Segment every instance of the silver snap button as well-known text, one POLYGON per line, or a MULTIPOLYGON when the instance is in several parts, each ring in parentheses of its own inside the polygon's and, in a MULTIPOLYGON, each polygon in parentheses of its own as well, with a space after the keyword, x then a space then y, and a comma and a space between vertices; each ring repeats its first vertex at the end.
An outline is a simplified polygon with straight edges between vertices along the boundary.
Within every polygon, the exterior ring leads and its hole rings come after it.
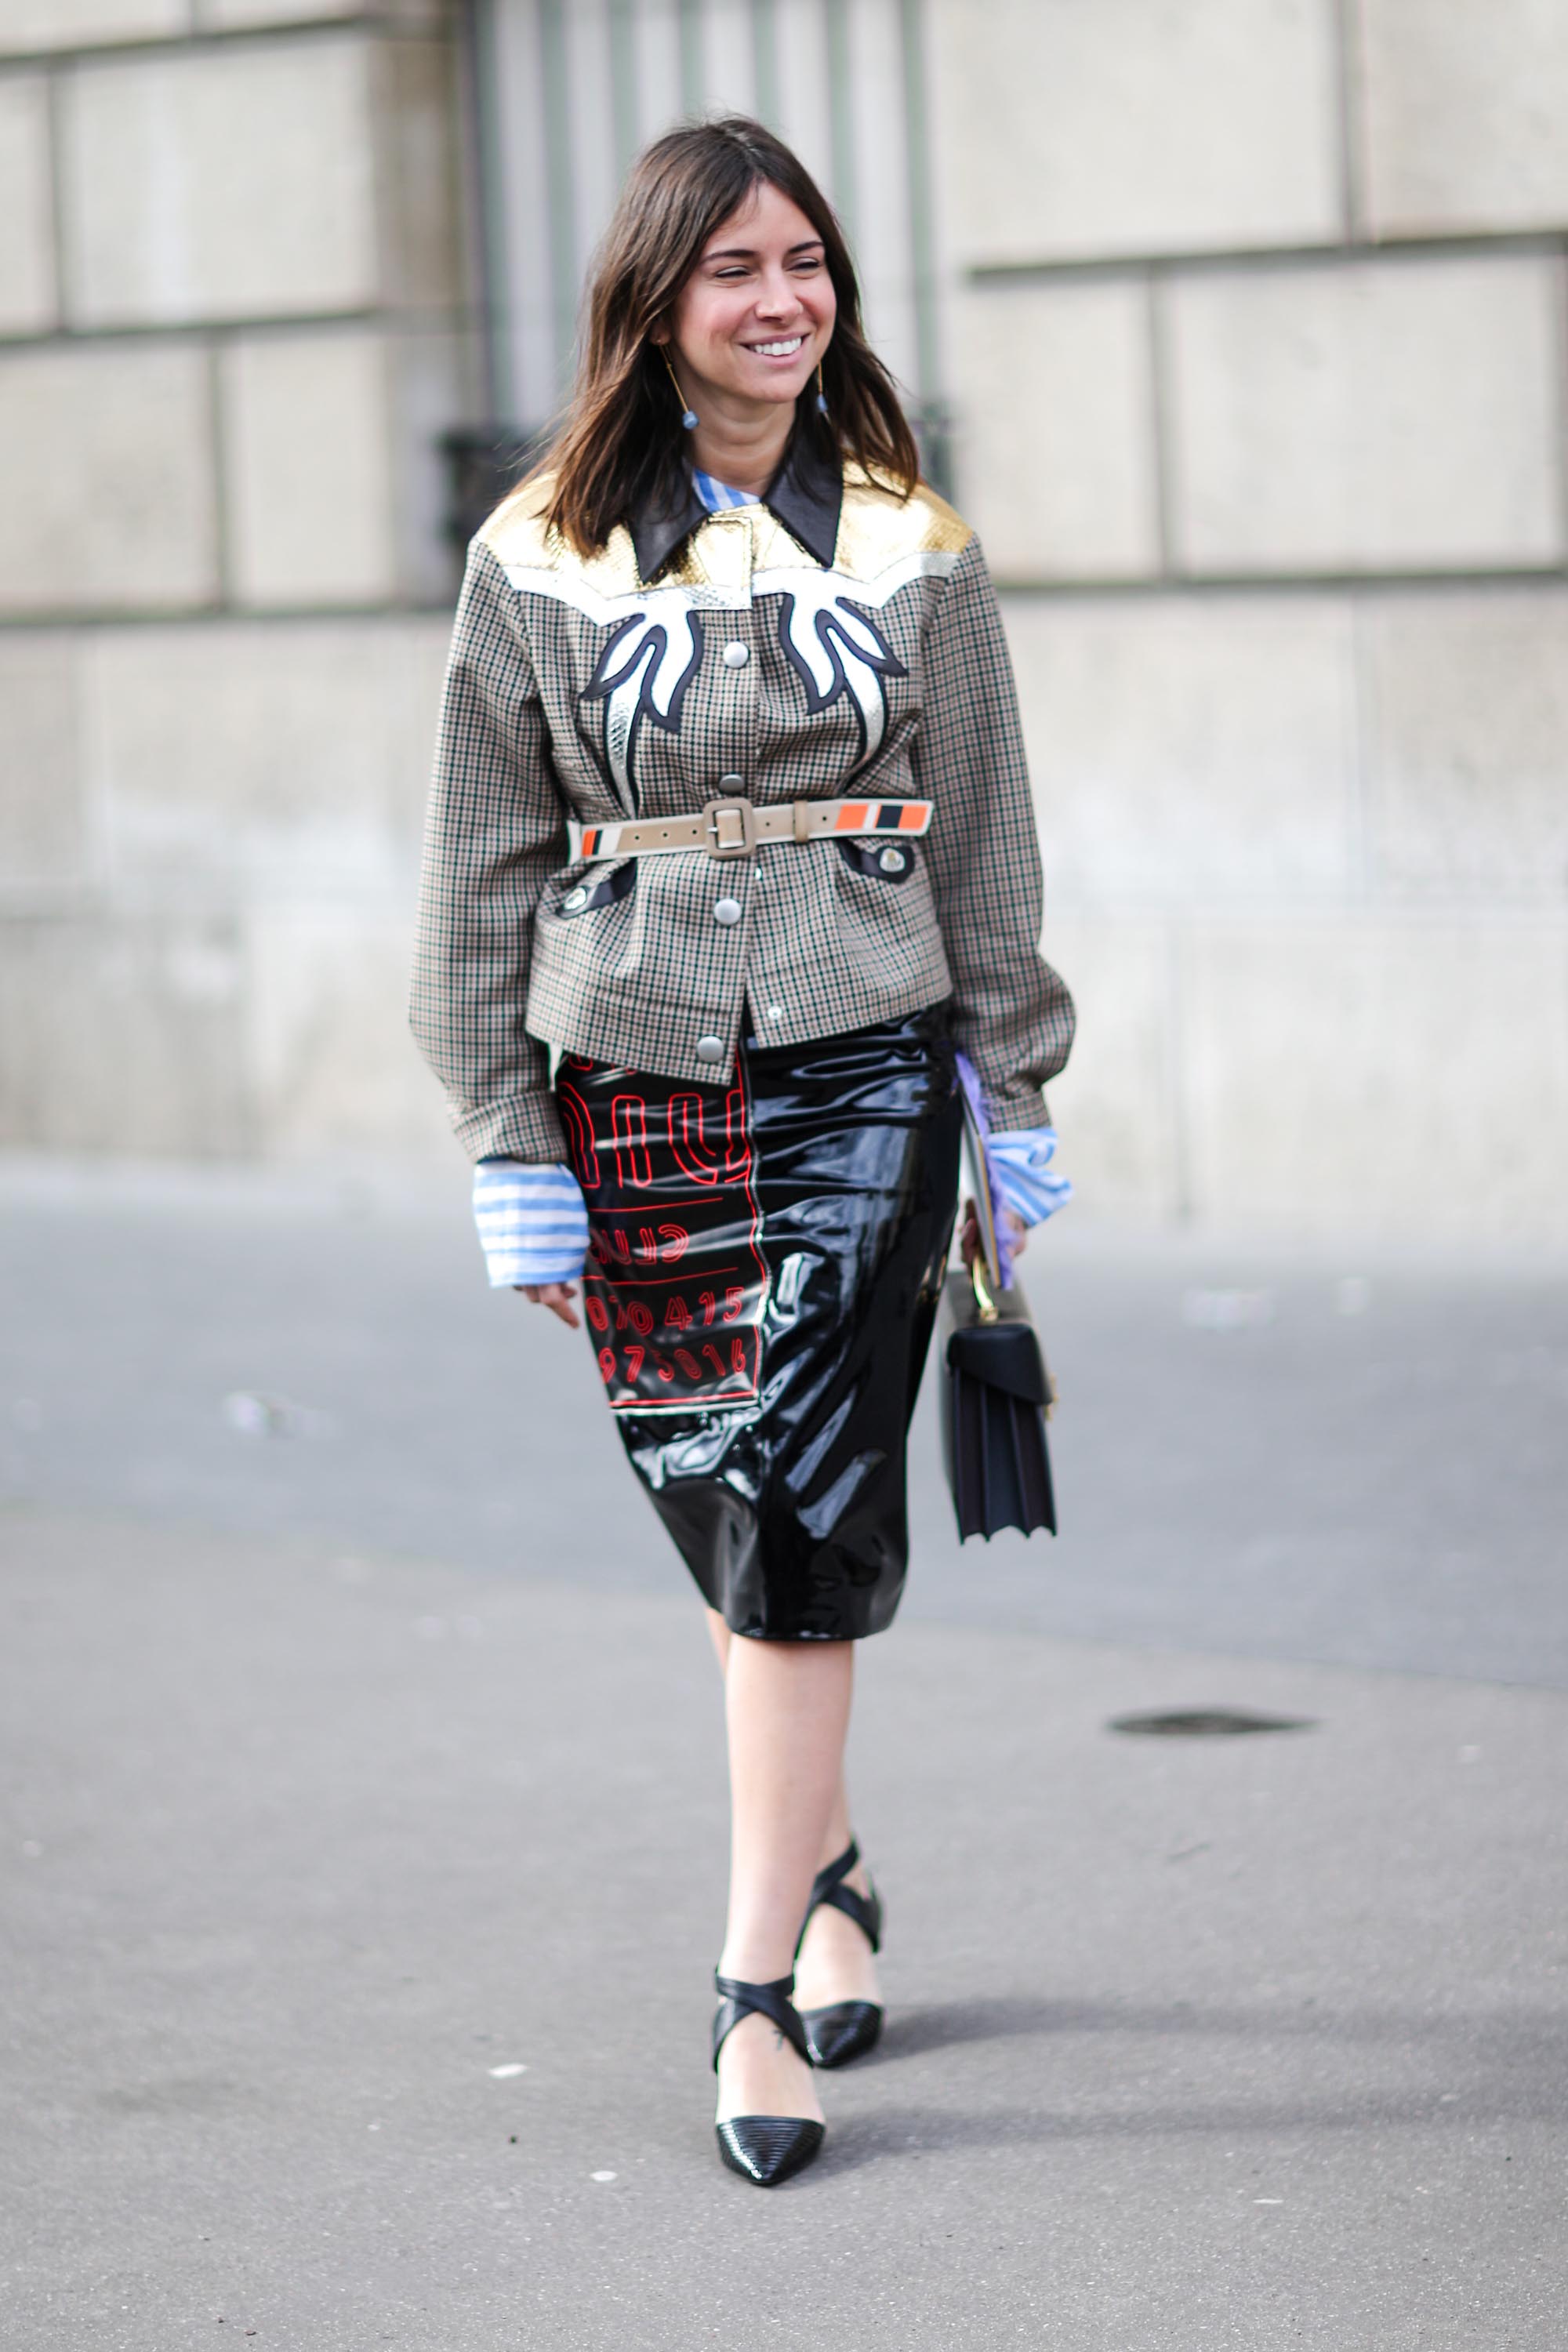
POLYGON ((713 908, 713 919, 721 925, 728 926, 737 923, 742 918, 742 907, 733 898, 724 898, 716 903, 713 908))
POLYGON ((784 1008, 777 1005, 771 1005, 766 1008, 766 1019, 773 1024, 781 1021, 784 1017, 784 1008))
POLYGON ((739 796, 744 793, 744 779, 738 773, 722 774, 719 779, 719 785, 721 793, 731 796, 739 796))
POLYGON ((908 864, 908 855, 900 849, 887 847, 880 852, 878 862, 881 871, 888 874, 897 874, 904 871, 908 864))
POLYGON ((698 1057, 704 1062, 716 1062, 723 1058, 725 1049, 722 1040, 713 1034, 700 1038, 697 1042, 696 1050, 698 1057))
POLYGON ((735 640, 723 646, 721 657, 725 665, 734 668, 744 667, 750 659, 750 648, 743 643, 735 640))
POLYGON ((579 909, 586 904, 588 893, 584 887, 580 886, 574 887, 566 895, 562 903, 563 911, 574 912, 579 909))

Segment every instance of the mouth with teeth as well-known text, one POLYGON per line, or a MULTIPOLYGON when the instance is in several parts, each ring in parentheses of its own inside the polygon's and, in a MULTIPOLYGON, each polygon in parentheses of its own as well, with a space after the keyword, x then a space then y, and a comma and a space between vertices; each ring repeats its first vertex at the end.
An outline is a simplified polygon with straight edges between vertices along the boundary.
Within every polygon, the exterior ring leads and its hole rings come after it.
POLYGON ((772 359, 793 359, 806 341, 803 333, 793 337, 744 347, 756 355, 772 359))

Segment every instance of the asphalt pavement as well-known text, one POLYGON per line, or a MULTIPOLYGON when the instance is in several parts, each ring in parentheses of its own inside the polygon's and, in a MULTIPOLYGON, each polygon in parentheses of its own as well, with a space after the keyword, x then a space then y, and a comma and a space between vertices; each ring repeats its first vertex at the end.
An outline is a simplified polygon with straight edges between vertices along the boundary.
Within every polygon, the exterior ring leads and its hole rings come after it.
POLYGON ((1560 2347, 1566 2333, 1568 1577, 1568 1287, 1559 1273, 1152 1241, 1060 1222, 1028 1261, 1063 1399, 1054 1428, 1063 1537, 957 1548, 936 1468, 927 1394, 916 1431, 914 1575, 899 1627, 864 1650, 854 1760, 858 1819, 889 1904, 889 2033, 873 2059, 826 2084, 831 2137, 816 2168, 767 2196, 717 2167, 703 2040, 723 1898, 720 1696, 692 1596, 615 1448, 585 1343, 481 1286, 459 1197, 222 1178, 111 1182, 21 1171, 5 1185, 0 1372, 5 2135, 0 2136, 0 2340, 32 2352, 171 2352, 237 2339, 307 2351, 858 2345, 895 2352, 1024 2343, 1078 2352, 1560 2347), (1127 1717, 1214 1707, 1262 1712, 1294 1727, 1227 1738, 1130 1734, 1127 1717))

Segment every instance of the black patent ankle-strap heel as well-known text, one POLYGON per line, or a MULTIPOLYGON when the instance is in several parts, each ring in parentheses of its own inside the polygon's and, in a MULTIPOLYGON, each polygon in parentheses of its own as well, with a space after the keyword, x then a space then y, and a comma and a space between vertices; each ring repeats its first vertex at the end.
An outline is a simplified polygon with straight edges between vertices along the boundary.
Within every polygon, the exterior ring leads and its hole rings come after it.
MULTIPOLYGON (((728 2168, 759 2186, 774 2186, 809 2164, 820 2151, 825 2137, 824 2124, 808 2118, 771 2116, 743 2116, 715 2124, 720 2156, 728 2168)), ((812 2063, 805 2029, 793 2000, 794 1976, 761 1985, 726 1978, 715 1971, 715 1988, 720 1997, 712 2026, 712 2064, 717 2073, 721 2049, 729 2033, 748 2014, 766 2015, 807 2063, 812 2063)))
MULTIPOLYGON (((872 2050, 880 2035, 884 2014, 881 2007, 872 2002, 850 2000, 801 2012, 811 2063, 825 2069, 841 2066, 872 2050)), ((833 1907, 852 1920, 867 1937, 874 1955, 880 1950, 883 1919, 881 1902, 874 1888, 865 1896, 844 1883, 861 1859, 858 1845, 853 1840, 843 1853, 816 1874, 796 1949, 797 1956, 811 1917, 819 1906, 833 1907)))

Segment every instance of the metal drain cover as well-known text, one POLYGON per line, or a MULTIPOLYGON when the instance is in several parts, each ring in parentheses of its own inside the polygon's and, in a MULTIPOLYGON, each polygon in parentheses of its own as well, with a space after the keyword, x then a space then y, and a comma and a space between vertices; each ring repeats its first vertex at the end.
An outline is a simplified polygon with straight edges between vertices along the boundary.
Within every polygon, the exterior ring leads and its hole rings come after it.
POLYGON ((1199 1738, 1296 1731, 1315 1727, 1315 1720, 1269 1715, 1241 1708, 1208 1707, 1132 1714, 1111 1719, 1107 1728, 1122 1735, 1199 1738))

